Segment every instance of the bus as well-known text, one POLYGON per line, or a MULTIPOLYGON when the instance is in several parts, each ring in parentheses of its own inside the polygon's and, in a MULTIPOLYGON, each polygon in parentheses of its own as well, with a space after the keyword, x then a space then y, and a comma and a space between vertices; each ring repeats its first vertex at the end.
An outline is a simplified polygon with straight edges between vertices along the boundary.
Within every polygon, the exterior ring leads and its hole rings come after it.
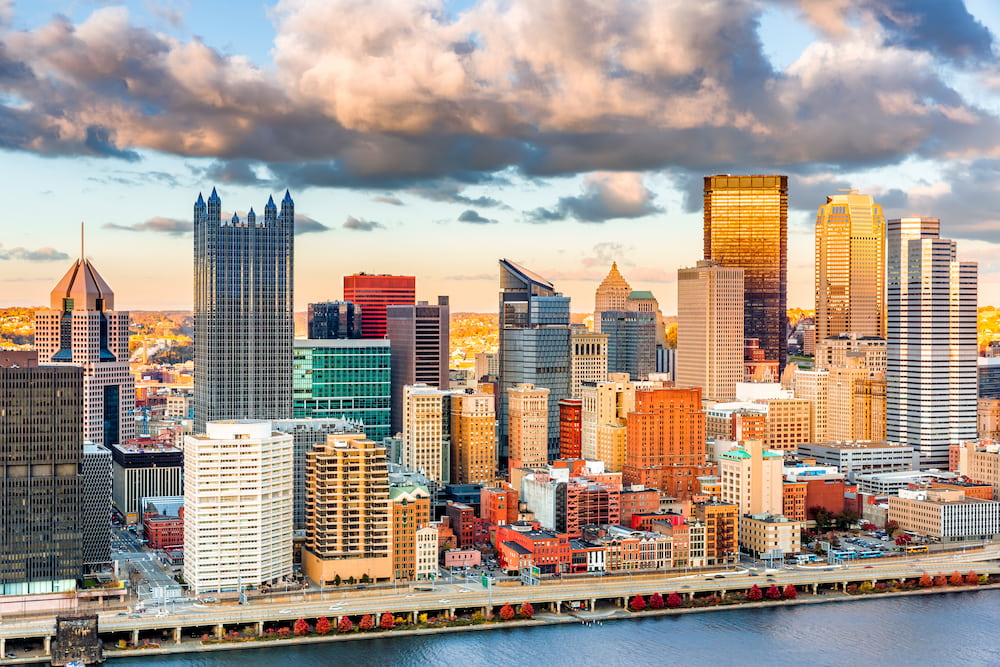
POLYGON ((906 545, 904 548, 906 554, 919 553, 927 553, 929 550, 927 545, 906 545))
POLYGON ((877 550, 871 550, 867 551, 863 551, 858 553, 858 558, 878 558, 883 556, 882 552, 877 550))

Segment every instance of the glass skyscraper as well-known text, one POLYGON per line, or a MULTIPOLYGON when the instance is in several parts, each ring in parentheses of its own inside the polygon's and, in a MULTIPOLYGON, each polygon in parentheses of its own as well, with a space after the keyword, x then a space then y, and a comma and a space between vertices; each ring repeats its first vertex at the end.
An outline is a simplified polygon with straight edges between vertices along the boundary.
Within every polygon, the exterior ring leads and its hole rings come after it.
POLYGON ((787 335, 786 291, 787 287, 787 175, 715 175, 704 178, 704 259, 717 261, 724 266, 744 268, 744 338, 757 338, 768 360, 777 360, 782 368, 786 357, 787 335))
POLYGON ((261 221, 251 209, 242 221, 236 213, 228 220, 221 220, 221 201, 214 187, 207 204, 200 194, 194 206, 194 322, 195 368, 194 389, 195 433, 203 433, 207 421, 238 419, 283 419, 291 416, 293 313, 293 256, 294 204, 287 190, 279 210, 271 197, 268 201, 261 221))
POLYGON ((571 357, 570 299, 555 292, 553 284, 536 274, 506 259, 501 259, 499 263, 500 272, 499 331, 498 441, 498 455, 502 460, 508 457, 509 400, 508 389, 526 383, 550 390, 548 416, 548 455, 550 460, 558 458, 559 446, 559 401, 570 397, 571 357))

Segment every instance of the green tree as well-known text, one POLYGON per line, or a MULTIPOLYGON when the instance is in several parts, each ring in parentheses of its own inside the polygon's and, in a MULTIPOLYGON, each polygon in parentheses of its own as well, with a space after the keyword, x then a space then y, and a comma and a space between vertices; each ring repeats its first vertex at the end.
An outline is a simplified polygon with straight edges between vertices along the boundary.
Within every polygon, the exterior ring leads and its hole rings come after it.
POLYGON ((367 573, 365 573, 361 576, 360 583, 362 584, 366 584, 370 583, 371 579, 367 573))
POLYGON ((335 586, 339 587, 342 583, 343 581, 341 575, 337 574, 336 574, 333 582, 335 586))
POLYGON ((833 526, 834 520, 834 515, 825 508, 821 506, 816 506, 809 508, 807 515, 812 517, 815 521, 817 531, 822 532, 829 530, 833 526))

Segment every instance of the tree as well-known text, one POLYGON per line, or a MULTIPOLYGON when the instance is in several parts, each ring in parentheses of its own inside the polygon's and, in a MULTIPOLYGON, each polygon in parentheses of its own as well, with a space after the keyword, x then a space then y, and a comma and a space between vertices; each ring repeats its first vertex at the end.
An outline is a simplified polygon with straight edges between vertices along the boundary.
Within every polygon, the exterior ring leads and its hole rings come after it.
POLYGON ((521 617, 527 619, 532 618, 534 613, 534 609, 530 602, 524 602, 520 607, 518 612, 521 617))
POLYGON ((649 603, 649 607, 656 610, 664 608, 664 602, 663 598, 660 593, 656 592, 650 596, 649 603))
POLYGON ((394 620, 392 615, 388 612, 384 612, 381 617, 379 627, 384 630, 391 630, 394 626, 394 620))
POLYGON ((501 609, 499 613, 500 618, 505 621, 510 620, 515 617, 515 612, 512 606, 507 602, 501 609))
POLYGON ((921 588, 931 588, 934 584, 932 577, 928 573, 924 573, 919 579, 918 584, 921 588))
POLYGON ((763 598, 763 593, 755 583, 747 593, 747 598, 751 601, 759 601, 763 598))
POLYGON ((349 617, 345 616, 340 619, 337 628, 339 633, 346 633, 351 632, 353 628, 353 624, 349 617))
POLYGON ((858 521, 859 517, 858 513, 851 509, 846 508, 837 515, 835 520, 837 527, 843 530, 848 529, 858 521))
POLYGON ((371 579, 367 573, 366 573, 361 576, 360 583, 365 584, 370 583, 371 579))
POLYGON ((954 586, 961 586, 964 582, 964 578, 959 572, 955 571, 949 578, 949 583, 954 586))
POLYGON ((770 600, 776 600, 780 599, 781 595, 781 591, 776 584, 772 584, 766 591, 765 594, 766 598, 770 600))
POLYGON ((788 599, 793 600, 797 598, 797 589, 793 584, 789 583, 785 588, 783 592, 784 597, 788 599))
POLYGON ((308 623, 304 619, 300 618, 295 622, 293 626, 293 630, 295 635, 303 635, 308 634, 310 628, 308 623))
POLYGON ((677 592, 672 592, 674 593, 669 594, 666 600, 666 604, 668 608, 679 608, 682 604, 682 600, 677 592))
POLYGON ((934 586, 939 587, 943 586, 947 584, 947 578, 943 574, 935 575, 933 582, 934 582, 934 586))
POLYGON ((807 516, 811 516, 815 520, 817 530, 821 532, 825 531, 833 526, 834 519, 834 515, 824 507, 820 506, 815 506, 808 509, 807 516))
POLYGON ((356 577, 353 576, 349 577, 347 581, 348 585, 354 585, 357 583, 355 578, 356 577))
POLYGON ((277 634, 282 637, 290 636, 292 632, 291 628, 286 627, 282 627, 277 630, 277 634))
POLYGON ((635 595, 631 600, 629 606, 633 611, 640 611, 646 608, 646 602, 644 598, 640 595, 635 595))
POLYGON ((861 525, 861 529, 864 531, 871 532, 876 530, 877 528, 875 524, 870 522, 863 522, 861 525))
POLYGON ((968 585, 979 585, 979 575, 973 571, 969 571, 965 576, 965 583, 968 585))
POLYGON ((343 581, 341 575, 337 574, 334 579, 334 585, 338 587, 342 584, 343 581))
POLYGON ((374 620, 370 614, 364 614, 361 619, 358 626, 361 631, 366 631, 371 630, 374 626, 374 620))
POLYGON ((895 532, 899 529, 898 522, 891 520, 887 521, 884 527, 885 532, 891 537, 893 537, 895 532))
POLYGON ((321 635, 325 635, 329 633, 331 629, 331 625, 329 619, 324 616, 318 619, 315 628, 316 632, 321 635))

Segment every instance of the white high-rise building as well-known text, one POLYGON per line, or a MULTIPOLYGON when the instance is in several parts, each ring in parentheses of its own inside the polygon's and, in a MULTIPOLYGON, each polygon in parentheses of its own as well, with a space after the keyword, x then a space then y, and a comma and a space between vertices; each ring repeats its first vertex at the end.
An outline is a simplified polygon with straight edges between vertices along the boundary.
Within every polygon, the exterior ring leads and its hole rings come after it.
POLYGON ((571 398, 581 398, 581 387, 584 382, 597 382, 606 381, 608 374, 608 343, 609 335, 582 331, 573 331, 571 335, 571 398))
POLYGON ((887 250, 888 320, 886 391, 886 437, 888 441, 912 446, 919 451, 921 466, 947 468, 949 461, 949 445, 975 439, 977 423, 977 263, 957 261, 955 241, 940 238, 938 218, 903 218, 889 221, 887 250))
POLYGON ((206 434, 189 435, 185 438, 184 461, 184 544, 185 550, 184 577, 193 592, 229 591, 276 582, 292 573, 293 467, 293 439, 291 435, 274 432, 270 421, 237 420, 206 423, 206 434))
POLYGON ((698 262, 696 267, 678 269, 678 316, 676 370, 676 383, 678 387, 702 387, 704 399, 721 402, 735 401, 735 385, 744 380, 744 271, 741 267, 723 266, 716 261, 704 260, 698 262))
POLYGON ((450 460, 450 396, 455 392, 434 388, 424 384, 404 385, 403 396, 402 464, 411 470, 419 472, 435 482, 445 485, 450 482, 451 465, 450 460))

